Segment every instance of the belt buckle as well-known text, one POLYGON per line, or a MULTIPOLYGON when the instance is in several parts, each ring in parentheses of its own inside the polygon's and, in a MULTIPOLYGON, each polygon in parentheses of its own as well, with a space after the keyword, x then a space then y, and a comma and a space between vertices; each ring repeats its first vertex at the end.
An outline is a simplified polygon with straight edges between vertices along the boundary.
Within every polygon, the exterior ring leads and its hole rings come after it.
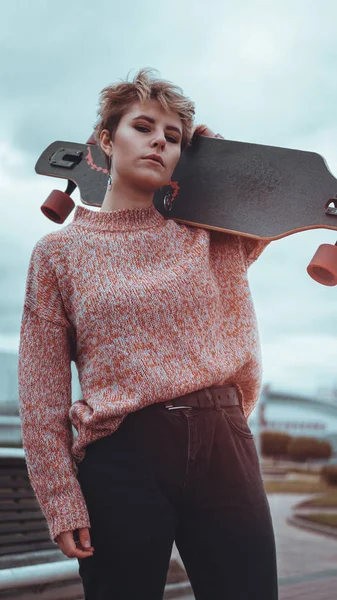
POLYGON ((173 401, 166 401, 165 404, 165 408, 169 410, 171 410, 183 408, 193 408, 190 406, 183 405, 179 406, 174 406, 172 402, 173 401))

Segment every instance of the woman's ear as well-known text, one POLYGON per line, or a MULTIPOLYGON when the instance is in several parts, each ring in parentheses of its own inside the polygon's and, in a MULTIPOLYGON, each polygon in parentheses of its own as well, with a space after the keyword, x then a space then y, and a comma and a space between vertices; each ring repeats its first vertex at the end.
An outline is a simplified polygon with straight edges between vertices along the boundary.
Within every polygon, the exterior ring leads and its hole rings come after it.
POLYGON ((109 131, 107 129, 103 129, 100 135, 100 144, 101 148, 106 155, 111 156, 112 156, 112 150, 113 144, 110 135, 109 131))

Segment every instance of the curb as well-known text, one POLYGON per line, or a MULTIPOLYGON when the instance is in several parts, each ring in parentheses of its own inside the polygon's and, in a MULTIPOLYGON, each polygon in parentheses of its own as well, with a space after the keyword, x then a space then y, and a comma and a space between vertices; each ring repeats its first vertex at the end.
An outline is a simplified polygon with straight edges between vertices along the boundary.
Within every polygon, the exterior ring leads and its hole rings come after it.
POLYGON ((337 529, 333 528, 326 525, 320 525, 316 523, 311 522, 308 520, 294 515, 287 518, 286 521, 288 524, 317 533, 331 537, 337 538, 337 529))

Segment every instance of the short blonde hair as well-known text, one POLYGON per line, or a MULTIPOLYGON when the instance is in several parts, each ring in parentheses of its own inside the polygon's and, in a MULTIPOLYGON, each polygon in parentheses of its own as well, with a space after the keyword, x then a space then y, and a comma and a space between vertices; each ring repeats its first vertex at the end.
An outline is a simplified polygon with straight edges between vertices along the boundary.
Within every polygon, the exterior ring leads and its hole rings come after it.
POLYGON ((182 122, 182 131, 181 150, 191 143, 195 110, 195 104, 188 97, 184 96, 181 88, 168 81, 154 77, 155 70, 148 67, 140 69, 131 82, 127 80, 116 83, 106 87, 100 92, 99 98, 98 119, 94 127, 94 138, 97 144, 100 145, 100 134, 105 129, 109 130, 112 140, 117 129, 119 122, 122 117, 134 103, 139 101, 145 103, 151 99, 155 99, 159 101, 164 110, 174 111, 178 114, 182 122))

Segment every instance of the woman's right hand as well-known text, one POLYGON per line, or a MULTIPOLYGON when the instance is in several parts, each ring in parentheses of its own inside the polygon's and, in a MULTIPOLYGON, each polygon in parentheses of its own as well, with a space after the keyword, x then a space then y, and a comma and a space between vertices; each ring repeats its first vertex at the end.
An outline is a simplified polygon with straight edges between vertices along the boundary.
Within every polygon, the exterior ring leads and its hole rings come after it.
POLYGON ((75 542, 73 530, 62 532, 55 538, 55 541, 58 545, 61 550, 67 557, 72 558, 85 558, 93 555, 94 549, 90 544, 90 539, 89 528, 85 527, 86 528, 78 528, 78 535, 79 541, 75 542), (87 541, 89 547, 84 546, 87 541))

